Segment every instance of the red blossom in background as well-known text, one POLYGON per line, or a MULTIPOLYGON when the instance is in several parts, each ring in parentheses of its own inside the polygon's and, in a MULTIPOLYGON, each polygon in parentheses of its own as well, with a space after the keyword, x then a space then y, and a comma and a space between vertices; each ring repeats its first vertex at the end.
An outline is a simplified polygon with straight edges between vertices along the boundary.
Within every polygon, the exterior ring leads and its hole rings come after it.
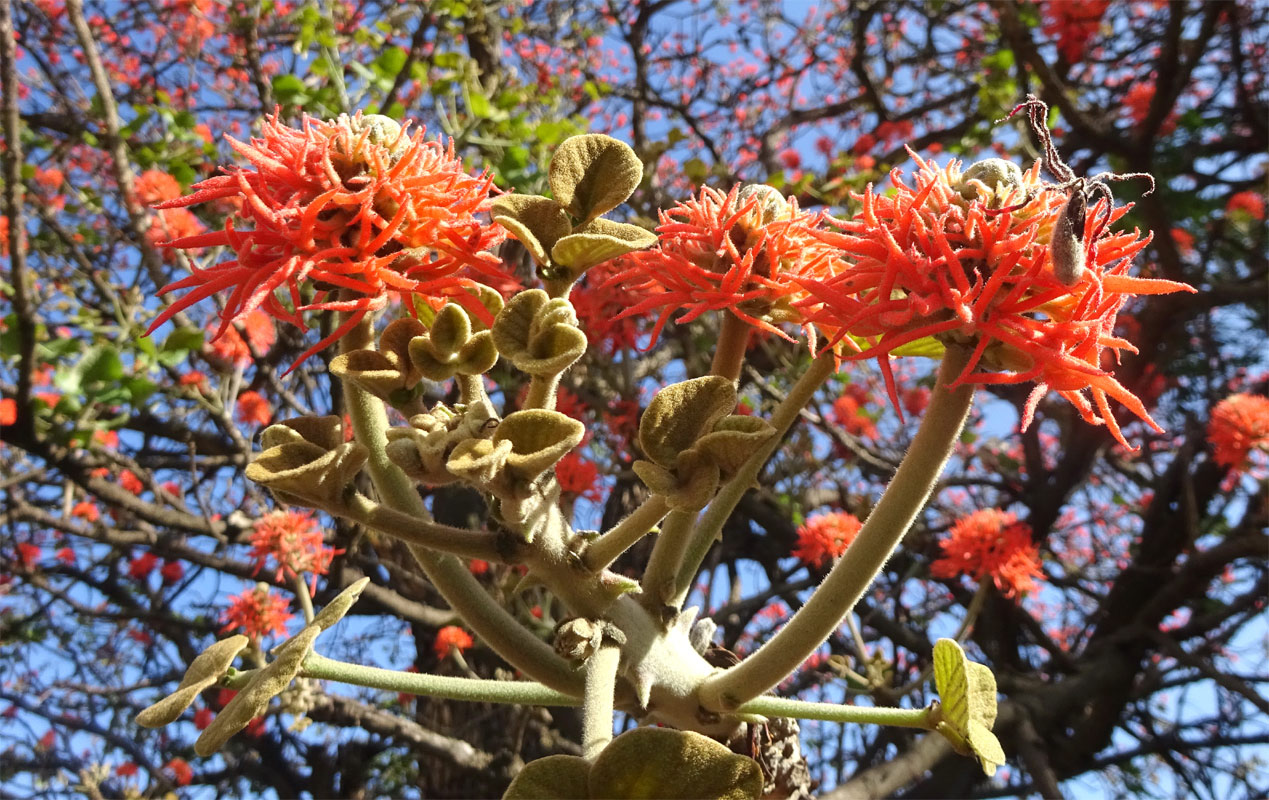
POLYGON ((444 659, 448 657, 453 649, 461 653, 474 646, 474 640, 466 631, 459 627, 451 625, 440 628, 437 633, 434 643, 434 649, 438 659, 444 659))
POLYGON ((185 308, 220 291, 230 291, 216 336, 258 308, 273 317, 304 328, 303 311, 341 311, 349 315, 342 325, 295 360, 296 364, 340 338, 371 311, 383 309, 393 294, 405 300, 414 295, 435 304, 451 296, 487 322, 489 314, 464 287, 472 286, 471 269, 495 280, 507 280, 498 259, 486 251, 504 237, 500 226, 480 222, 475 215, 488 209, 491 178, 467 175, 453 150, 382 117, 345 116, 329 122, 304 117, 299 129, 287 126, 275 115, 264 120, 260 137, 245 143, 226 137, 233 148, 251 164, 251 169, 227 168, 227 173, 195 184, 193 194, 157 204, 159 211, 227 198, 242 201, 237 215, 226 220, 223 230, 175 239, 165 246, 189 249, 222 246, 230 248, 236 257, 165 286, 161 292, 192 289, 163 312, 150 328, 150 332, 185 308), (317 289, 306 303, 304 287, 317 289))
POLYGON ((1261 221, 1265 220, 1265 200, 1263 195, 1259 192, 1247 190, 1231 195, 1227 202, 1225 212, 1229 214, 1240 212, 1248 214, 1256 220, 1261 221))
POLYGON ((245 424, 265 425, 273 418, 273 412, 268 400, 257 392, 252 390, 241 392, 236 402, 236 419, 245 424))
POLYGON ((4 398, 0 400, 0 426, 7 426, 12 425, 16 422, 17 416, 17 412, 16 401, 12 398, 4 398))
POLYGON ((943 554, 931 564, 930 572, 933 577, 949 579, 963 574, 980 581, 989 576, 1006 597, 1013 597, 1033 591, 1035 587, 1034 579, 1044 576, 1040 569, 1038 548, 1032 541, 1029 526, 1017 522, 1016 515, 996 509, 981 509, 959 520, 952 527, 947 538, 939 542, 943 554))
POLYGON ((38 545, 28 542, 19 542, 15 547, 15 559, 17 567, 25 572, 31 570, 37 565, 41 558, 42 554, 42 550, 38 545))
POLYGON ((322 532, 311 512, 277 510, 266 515, 255 523, 250 539, 252 547, 250 555, 255 564, 256 572, 276 566, 275 580, 310 572, 312 578, 311 592, 315 593, 317 576, 327 574, 334 557, 345 551, 325 546, 322 532))
POLYGON ((597 502, 601 496, 598 480, 599 472, 597 465, 585 459, 575 451, 570 451, 556 464, 556 476, 562 492, 587 498, 597 502))
MULTIPOLYGON (((897 169, 890 175, 896 190, 891 196, 865 192, 862 209, 837 232, 822 236, 840 246, 849 265, 829 279, 799 278, 813 297, 801 302, 811 320, 822 328, 845 360, 877 358, 893 405, 901 408, 889 358, 897 349, 926 337, 974 348, 968 366, 955 382, 991 384, 1035 382, 1021 426, 1028 427, 1038 402, 1051 388, 1072 403, 1089 424, 1105 424, 1117 440, 1127 446, 1106 398, 1113 397, 1145 422, 1158 429, 1140 401, 1103 367, 1122 351, 1137 352, 1131 343, 1111 334, 1119 308, 1134 294, 1160 294, 1193 289, 1180 283, 1127 276, 1131 260, 1150 240, 1137 233, 1111 233, 1083 243, 1085 267, 1072 286, 1064 285, 1053 272, 1049 243, 1067 199, 1062 193, 1042 190, 1038 165, 1025 174, 1020 187, 988 187, 990 204, 963 196, 981 191, 964 182, 958 161, 942 169, 911 154, 918 164, 914 188, 903 183, 897 169), (995 197, 994 188, 1011 189, 995 197), (1029 189, 1036 193, 1023 203, 1029 189)), ((1089 221, 1107 217, 1102 203, 1089 212, 1089 221)), ((1128 211, 1122 207, 1109 212, 1108 226, 1128 211)))
POLYGON ((285 635, 287 623, 295 616, 289 610, 289 605, 285 598, 273 594, 265 584, 258 585, 230 598, 230 605, 221 615, 222 626, 221 632, 226 633, 232 630, 239 629, 253 640, 259 640, 271 634, 285 635))
POLYGON ((120 474, 118 480, 120 487, 135 495, 139 495, 145 491, 145 485, 132 471, 124 469, 120 474))
POLYGON ((173 777, 174 782, 179 786, 185 786, 190 784, 193 778, 193 771, 191 766, 183 759, 178 757, 172 759, 165 764, 164 769, 170 771, 173 777))
POLYGON ((153 571, 157 565, 159 560, 157 556, 152 553, 146 552, 132 559, 129 563, 128 575, 136 581, 144 581, 153 571))
POLYGON ((1082 60, 1088 41, 1099 29, 1102 16, 1110 5, 1109 0, 1052 0, 1043 4, 1044 34, 1057 38, 1057 48, 1068 64, 1075 64, 1082 60))
POLYGON ((865 438, 875 438, 878 433, 874 420, 862 411, 862 405, 860 401, 850 394, 845 394, 835 400, 832 407, 834 421, 848 432, 853 435, 865 438))
POLYGON ((652 335, 653 342, 676 309, 685 312, 676 322, 687 323, 709 310, 728 310, 755 327, 790 338, 772 323, 804 321, 790 301, 801 294, 793 276, 826 276, 838 254, 816 235, 824 215, 799 211, 795 200, 786 200, 771 187, 756 185, 723 193, 705 186, 697 196, 660 213, 659 242, 653 248, 628 254, 617 261, 619 269, 605 285, 618 287, 633 295, 619 316, 623 318, 660 309, 652 335))
POLYGON ((205 353, 215 361, 237 366, 251 364, 252 350, 258 355, 266 355, 277 339, 276 329, 272 320, 264 311, 257 309, 242 316, 238 322, 246 332, 245 340, 235 324, 227 327, 219 337, 215 336, 216 328, 209 328, 209 332, 214 337, 207 345, 205 353))
POLYGON ((1225 398, 1212 409, 1207 431, 1208 439, 1212 446, 1213 459, 1219 464, 1233 470, 1242 471, 1250 465, 1251 450, 1269 448, 1269 398, 1259 395, 1240 393, 1225 398))
POLYGON ((798 543, 792 554, 797 559, 808 566, 819 567, 841 556, 858 533, 862 525, 859 519, 853 515, 845 512, 830 512, 811 516, 797 529, 798 543))
POLYGON ((165 585, 171 585, 181 580, 184 575, 184 566, 178 561, 167 561, 160 569, 160 574, 165 585))

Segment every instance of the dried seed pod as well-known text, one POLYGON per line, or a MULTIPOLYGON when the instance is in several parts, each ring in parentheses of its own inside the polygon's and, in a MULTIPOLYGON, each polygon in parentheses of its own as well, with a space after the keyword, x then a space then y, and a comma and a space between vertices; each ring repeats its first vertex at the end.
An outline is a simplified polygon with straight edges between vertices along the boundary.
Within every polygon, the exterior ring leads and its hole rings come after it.
POLYGON ((1063 208, 1053 231, 1050 248, 1053 272, 1059 281, 1068 287, 1079 281, 1083 273, 1085 260, 1084 241, 1087 205, 1084 193, 1077 188, 1072 194, 1063 208))

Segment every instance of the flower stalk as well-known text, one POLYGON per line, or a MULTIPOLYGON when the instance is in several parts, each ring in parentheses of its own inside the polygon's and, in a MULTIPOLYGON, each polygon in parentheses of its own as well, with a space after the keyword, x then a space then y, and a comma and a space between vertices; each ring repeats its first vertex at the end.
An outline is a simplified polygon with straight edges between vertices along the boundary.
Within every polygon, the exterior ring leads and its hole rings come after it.
POLYGON ((964 384, 948 388, 969 362, 970 350, 954 346, 948 348, 941 363, 931 403, 910 448, 883 495, 847 551, 804 606, 772 638, 740 664, 706 680, 699 693, 704 707, 717 711, 733 710, 767 691, 793 672, 841 623, 876 576, 930 497, 967 419, 974 392, 973 386, 964 384))
POLYGON ((583 711, 583 757, 593 762, 613 738, 613 714, 616 679, 622 650, 614 643, 605 641, 585 663, 585 689, 583 711))

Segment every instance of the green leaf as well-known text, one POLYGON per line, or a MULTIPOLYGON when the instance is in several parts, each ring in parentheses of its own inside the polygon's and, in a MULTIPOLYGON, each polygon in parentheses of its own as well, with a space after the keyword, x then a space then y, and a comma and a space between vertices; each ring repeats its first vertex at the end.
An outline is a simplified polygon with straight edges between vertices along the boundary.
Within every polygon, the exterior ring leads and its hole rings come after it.
POLYGON ((626 200, 638 186, 643 177, 643 164, 630 146, 620 140, 601 134, 586 134, 566 139, 554 153, 550 162, 548 179, 555 199, 581 221, 586 222, 611 210, 626 200))
POLYGON ((274 96, 280 103, 297 105, 302 104, 304 99, 307 95, 307 90, 300 78, 290 73, 286 73, 274 77, 272 81, 272 89, 274 96))
POLYGON ((560 238, 551 249, 551 256, 554 261, 569 267, 574 279, 591 267, 633 251, 650 247, 657 242, 657 235, 638 226, 601 219, 596 219, 569 235, 560 238))
POLYGON ((162 350, 166 352, 183 352, 201 349, 204 343, 204 331, 194 328, 177 328, 170 333, 163 343, 162 350))
POLYGON ((382 50, 371 66, 382 76, 391 78, 396 76, 405 66, 407 59, 407 52, 405 48, 398 46, 382 50))
POLYGON ((718 800, 756 800, 762 795, 763 781, 761 769, 754 760, 734 753, 723 745, 699 733, 662 728, 644 727, 629 731, 615 738, 593 763, 589 775, 589 796, 596 798, 683 800, 710 798, 718 800))
POLYGON ((998 767, 1005 763, 1005 756, 998 740, 991 731, 997 716, 997 698, 995 678, 988 667, 968 661, 960 645, 952 639, 939 639, 934 646, 934 674, 939 700, 936 716, 935 730, 945 737, 958 753, 977 757, 985 774, 992 777, 998 767))
POLYGON ((84 382, 111 382, 118 381, 123 375, 123 365, 118 352, 112 345, 100 345, 90 350, 79 363, 76 368, 80 373, 84 382))
POLYGON ((528 764, 521 770, 503 795, 503 800, 587 800, 590 796, 588 789, 589 762, 579 756, 555 755, 538 759, 528 764))

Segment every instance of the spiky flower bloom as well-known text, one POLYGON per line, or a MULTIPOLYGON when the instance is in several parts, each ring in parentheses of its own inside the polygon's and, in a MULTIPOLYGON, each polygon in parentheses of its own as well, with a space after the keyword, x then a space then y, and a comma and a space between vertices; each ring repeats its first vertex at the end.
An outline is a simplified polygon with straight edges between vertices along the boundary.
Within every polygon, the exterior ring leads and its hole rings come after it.
POLYGON ((798 544, 791 554, 809 567, 819 567, 842 555, 862 527, 860 520, 853 515, 845 512, 830 512, 812 516, 797 530, 798 544))
POLYGON ((325 546, 322 533, 311 512, 276 510, 257 520, 249 540, 252 546, 250 553, 257 572, 276 565, 275 580, 310 572, 312 578, 311 591, 315 593, 317 576, 327 574, 334 557, 344 551, 325 546))
POLYGON ((608 282, 636 296, 621 318, 660 309, 652 335, 653 342, 676 309, 686 311, 677 321, 687 323, 709 310, 729 310, 751 325, 788 338, 774 323, 805 321, 790 301, 802 291, 791 279, 795 276, 828 276, 838 252, 816 235, 824 215, 799 211, 795 200, 786 200, 778 191, 765 185, 736 186, 727 194, 704 186, 698 196, 660 213, 659 242, 654 248, 629 254, 618 261, 622 268, 608 282))
POLYGON ((271 634, 283 635, 287 632, 286 625, 294 617, 285 598, 272 593, 266 584, 260 583, 253 587, 230 599, 230 606, 221 614, 221 621, 225 623, 221 629, 222 633, 240 628, 249 638, 257 641, 271 634))
POLYGON ((288 127, 275 115, 264 120, 261 136, 246 144, 227 137, 232 147, 251 164, 250 168, 226 168, 227 173, 196 184, 191 195, 156 204, 160 210, 224 199, 236 201, 240 210, 218 231, 175 239, 163 246, 180 248, 229 247, 235 257, 163 287, 160 293, 191 289, 158 317, 150 331, 176 313, 217 292, 229 291, 217 336, 258 308, 276 318, 304 328, 303 311, 321 310, 346 312, 346 321, 296 360, 296 364, 347 334, 368 312, 384 308, 393 294, 401 298, 407 311, 414 312, 413 296, 435 305, 451 296, 485 320, 490 315, 465 288, 478 275, 505 282, 498 258, 486 251, 504 237, 501 228, 476 217, 488 208, 491 178, 466 174, 452 147, 424 140, 424 130, 412 133, 386 117, 357 115, 324 122, 304 116, 301 128, 288 127))
POLYGON ((1208 428, 1208 439, 1212 446, 1213 459, 1222 466, 1241 471, 1249 467, 1251 450, 1269 448, 1269 398, 1259 395, 1240 393, 1225 398, 1213 408, 1208 428))
POLYGON ((466 631, 458 626, 445 626, 438 630, 434 643, 434 649, 438 659, 444 659, 449 656, 452 650, 462 653, 474 645, 474 640, 466 631))
POLYGON ((959 520, 952 527, 947 538, 940 542, 942 556, 931 564, 930 574, 938 578, 953 578, 963 574, 980 581, 989 576, 1007 598, 1035 590, 1034 580, 1041 577, 1038 548, 1032 541, 1029 526, 1017 522, 1016 515, 996 509, 981 509, 959 520))
POLYGON ((976 164, 963 174, 957 161, 942 169, 908 151, 920 167, 910 188, 896 169, 890 176, 896 188, 891 196, 876 195, 870 186, 862 198, 862 209, 838 231, 822 235, 842 248, 848 266, 829 279, 800 278, 811 297, 800 304, 848 360, 877 358, 893 404, 900 407, 888 357, 927 337, 973 349, 969 363, 955 383, 1037 383, 1026 404, 1022 428, 1028 427, 1038 402, 1051 388, 1072 403, 1089 424, 1105 424, 1118 441, 1127 445, 1108 403, 1110 396, 1158 431, 1141 401, 1114 378, 1108 368, 1122 351, 1137 352, 1131 343, 1112 334, 1117 311, 1134 295, 1195 291, 1186 284, 1127 276, 1132 258, 1151 240, 1137 231, 1095 235, 1099 219, 1113 225, 1129 208, 1108 209, 1102 201, 1087 211, 1088 235, 1077 238, 1058 224, 1067 205, 1067 194, 1043 187, 1038 164, 1025 174, 1007 161, 984 171, 976 164), (1055 241, 1059 246, 1059 266, 1054 266, 1055 241))

